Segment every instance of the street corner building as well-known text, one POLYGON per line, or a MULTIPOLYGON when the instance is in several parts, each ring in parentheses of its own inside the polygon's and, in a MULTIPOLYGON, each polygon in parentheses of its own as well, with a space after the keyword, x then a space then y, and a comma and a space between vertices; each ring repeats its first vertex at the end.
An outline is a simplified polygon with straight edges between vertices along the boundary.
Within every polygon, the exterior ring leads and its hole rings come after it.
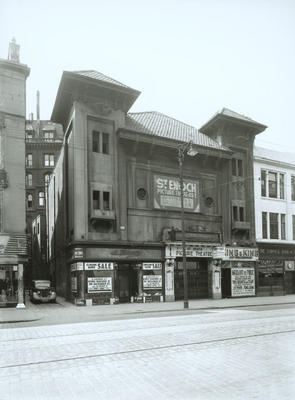
POLYGON ((253 143, 256 135, 265 130, 266 126, 228 109, 224 108, 198 129, 158 112, 128 112, 141 93, 96 71, 63 72, 51 118, 54 123, 62 124, 65 134, 60 155, 51 177, 46 195, 47 201, 50 270, 56 284, 58 294, 78 305, 107 304, 130 302, 174 301, 184 299, 182 236, 184 232, 189 299, 256 296, 258 250, 255 239, 254 189, 253 180, 253 143), (179 152, 188 142, 194 148, 195 154, 185 151, 180 161, 179 152))
POLYGON ((9 47, 8 60, 0 59, 0 307, 15 306, 19 308, 24 308, 24 292, 23 277, 24 265, 27 260, 27 247, 26 224, 24 180, 25 176, 25 143, 24 139, 25 127, 26 97, 26 80, 31 70, 19 61, 19 47, 13 39, 9 47))

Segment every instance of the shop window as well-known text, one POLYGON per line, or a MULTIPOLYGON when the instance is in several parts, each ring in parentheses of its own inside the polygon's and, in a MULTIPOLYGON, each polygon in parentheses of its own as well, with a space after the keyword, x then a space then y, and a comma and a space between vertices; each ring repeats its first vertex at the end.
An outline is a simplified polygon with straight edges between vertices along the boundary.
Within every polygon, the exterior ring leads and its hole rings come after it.
POLYGON ((234 176, 238 176, 242 177, 244 175, 243 168, 243 160, 241 159, 233 158, 232 161, 232 175, 234 176))
POLYGON ((93 209, 100 209, 100 191, 98 191, 94 190, 93 193, 93 209))
POLYGON ((54 154, 44 154, 44 166, 54 166, 54 154))
POLYGON ((9 303, 15 303, 17 300, 17 290, 18 286, 17 275, 17 271, 15 271, 10 267, 2 266, 0 270, 0 306, 6 305, 9 303))
POLYGON ((31 167, 33 164, 33 155, 30 153, 26 155, 26 165, 27 167, 31 167))
POLYGON ((261 170, 261 196, 266 197, 273 198, 277 198, 284 199, 285 197, 285 185, 284 178, 285 178, 284 174, 271 171, 263 170, 261 170))
POLYGON ((92 133, 92 151, 98 153, 100 152, 100 133, 99 131, 93 130, 92 133))
POLYGON ((32 194, 28 194, 27 199, 27 208, 31 209, 33 206, 33 198, 32 194))
POLYGON ((268 229, 267 218, 267 214, 266 212, 262 212, 262 237, 263 239, 267 239, 268 237, 268 231, 267 227, 268 229))
POLYGON ((103 154, 109 154, 109 134, 107 133, 103 133, 102 151, 103 154))
POLYGON ((31 185, 32 187, 32 182, 33 178, 31 173, 30 173, 26 175, 26 185, 30 187, 31 185))
POLYGON ((45 199, 44 192, 42 191, 40 192, 39 193, 39 206, 44 206, 45 204, 45 199))
POLYGON ((295 176, 291 176, 291 200, 294 201, 295 201, 295 176))

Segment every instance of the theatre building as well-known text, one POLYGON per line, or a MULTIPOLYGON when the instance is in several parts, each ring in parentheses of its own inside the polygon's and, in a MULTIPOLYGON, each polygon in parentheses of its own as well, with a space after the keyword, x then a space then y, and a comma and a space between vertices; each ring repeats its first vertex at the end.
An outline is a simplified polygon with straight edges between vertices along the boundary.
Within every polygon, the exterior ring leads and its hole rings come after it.
POLYGON ((65 132, 63 147, 48 188, 48 226, 50 249, 50 268, 56 279, 58 293, 76 304, 109 304, 122 302, 175 301, 183 298, 182 227, 178 150, 191 142, 195 154, 185 152, 183 163, 184 193, 183 200, 189 298, 221 298, 224 290, 227 296, 255 295, 255 281, 251 277, 256 265, 257 253, 255 243, 253 181, 253 142, 255 135, 264 130, 265 126, 225 108, 206 123, 200 130, 158 112, 128 112, 140 93, 96 71, 63 72, 52 115, 53 122, 62 124, 65 132), (254 284, 254 292, 248 288, 254 284))

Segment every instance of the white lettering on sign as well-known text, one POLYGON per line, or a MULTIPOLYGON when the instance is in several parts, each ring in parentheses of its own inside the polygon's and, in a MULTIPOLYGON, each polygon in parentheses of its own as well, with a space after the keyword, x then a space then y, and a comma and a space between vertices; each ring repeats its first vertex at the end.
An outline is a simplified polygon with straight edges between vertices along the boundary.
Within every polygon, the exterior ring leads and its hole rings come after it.
POLYGON ((87 279, 88 289, 88 293, 92 293, 111 292, 112 290, 112 277, 88 277, 87 279))
POLYGON ((85 262, 85 270, 113 270, 114 268, 114 263, 112 262, 85 262))
POLYGON ((259 257, 259 252, 258 248, 228 247, 217 247, 214 251, 213 257, 215 258, 219 258, 225 260, 237 261, 241 260, 248 261, 257 261, 259 257))
MULTIPOLYGON (((189 257, 200 257, 211 258, 213 254, 213 246, 197 245, 192 245, 186 244, 185 248, 186 250, 186 256, 189 257)), ((166 248, 166 257, 170 257, 173 258, 177 257, 181 257, 183 256, 183 252, 182 245, 180 244, 175 244, 168 246, 166 248)))
POLYGON ((232 295, 233 297, 238 296, 248 296, 255 295, 255 272, 254 268, 232 268, 231 271, 231 281, 232 295))
POLYGON ((145 263, 141 264, 143 265, 143 270, 149 270, 162 269, 162 263, 145 263))

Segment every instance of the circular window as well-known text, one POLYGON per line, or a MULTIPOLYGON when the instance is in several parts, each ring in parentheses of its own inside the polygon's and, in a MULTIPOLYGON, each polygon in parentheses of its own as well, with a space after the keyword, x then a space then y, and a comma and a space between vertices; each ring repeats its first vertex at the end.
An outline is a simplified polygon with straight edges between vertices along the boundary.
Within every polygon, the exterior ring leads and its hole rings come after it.
POLYGON ((208 207, 212 207, 214 202, 212 197, 206 197, 205 202, 206 206, 208 207))
POLYGON ((137 191, 137 195, 138 199, 143 200, 145 200, 147 197, 147 192, 145 188, 138 188, 137 191))

